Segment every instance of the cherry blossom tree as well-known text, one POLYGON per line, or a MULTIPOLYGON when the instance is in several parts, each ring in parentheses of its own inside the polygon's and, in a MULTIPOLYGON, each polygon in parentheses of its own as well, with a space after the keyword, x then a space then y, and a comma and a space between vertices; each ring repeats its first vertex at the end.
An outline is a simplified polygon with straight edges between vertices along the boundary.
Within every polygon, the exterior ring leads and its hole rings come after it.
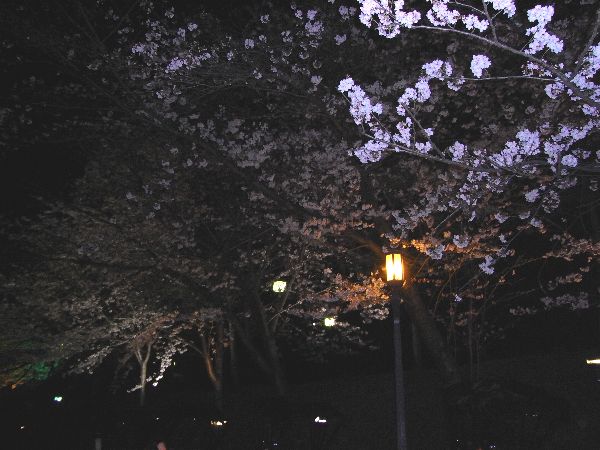
MULTIPOLYGON (((306 5, 277 6, 257 16, 248 28, 230 29, 209 13, 181 12, 164 3, 142 2, 129 8, 106 4, 76 8, 63 18, 70 29, 67 39, 27 21, 36 52, 51 44, 53 61, 65 73, 45 95, 77 106, 75 114, 59 110, 43 120, 23 113, 31 102, 6 108, 2 120, 12 123, 12 142, 26 130, 40 142, 59 133, 77 140, 86 135, 87 170, 73 189, 70 201, 55 205, 20 231, 9 230, 48 264, 39 268, 46 276, 28 292, 33 306, 54 276, 77 289, 72 304, 116 289, 133 312, 143 305, 149 315, 131 327, 113 342, 126 347, 166 313, 182 326, 166 327, 158 373, 141 379, 160 377, 178 350, 196 347, 219 398, 223 395, 223 350, 244 349, 280 392, 284 390, 281 347, 305 344, 305 355, 368 345, 358 328, 345 324, 328 331, 321 326, 323 318, 357 308, 367 320, 384 318, 387 297, 378 272, 384 251, 400 247, 410 265, 405 301, 412 322, 449 383, 458 379, 456 363, 446 346, 448 340, 467 349, 472 360, 483 341, 501 333, 506 310, 517 315, 548 306, 583 307, 596 301, 593 283, 598 241, 571 217, 582 213, 586 223, 597 224, 596 201, 598 156, 594 152, 596 120, 596 24, 585 6, 575 11, 538 5, 519 12, 512 1, 452 2, 387 2, 372 1, 346 5, 330 2, 321 9, 306 5), (291 289, 275 297, 269 284, 283 277, 291 289), (569 33, 568 24, 591 29, 586 37, 569 33), (96 280, 79 281, 77 267, 92 273, 96 280), (583 286, 577 295, 562 290, 573 285, 583 286), (539 283, 528 281, 537 270, 539 283)), ((29 266, 20 280, 13 274, 6 284, 23 300, 29 266)), ((105 356, 114 346, 95 347, 93 338, 77 350, 95 348, 105 356)), ((43 85, 31 83, 33 99, 43 85)), ((66 296, 56 288, 54 302, 66 296)), ((92 330, 91 320, 80 326, 92 330)))
MULTIPOLYGON (((364 164, 376 164, 400 155, 404 161, 421 160, 420 167, 429 166, 444 184, 431 187, 416 182, 417 203, 407 202, 394 215, 392 242, 413 248, 429 260, 414 276, 438 277, 435 310, 444 298, 448 299, 451 324, 466 324, 470 331, 476 314, 483 323, 484 311, 497 302, 517 304, 523 294, 552 291, 559 285, 582 285, 581 293, 543 296, 537 306, 516 306, 509 310, 518 316, 545 307, 568 305, 572 309, 586 308, 597 299, 598 292, 588 274, 597 254, 597 236, 569 222, 575 191, 584 199, 575 209, 593 200, 597 179, 599 156, 595 153, 599 90, 595 83, 598 21, 591 6, 532 5, 520 11, 514 1, 454 2, 450 1, 386 2, 359 1, 359 20, 384 38, 409 40, 426 32, 438 36, 445 44, 436 58, 423 61, 409 80, 387 79, 379 85, 361 85, 349 76, 341 80, 337 89, 348 98, 352 120, 362 128, 366 141, 352 151, 364 164), (559 260, 567 261, 564 274, 539 277, 559 260), (523 282, 522 274, 537 268, 539 284, 523 282), (509 294, 508 286, 514 289, 512 278, 520 277, 522 288, 509 294), (452 102, 464 105, 462 115, 453 109, 452 102), (570 32, 569 27, 588 30, 586 34, 570 32), (459 313, 466 298, 468 305, 466 313, 459 313)), ((590 225, 597 224, 597 208, 584 210, 590 225)))

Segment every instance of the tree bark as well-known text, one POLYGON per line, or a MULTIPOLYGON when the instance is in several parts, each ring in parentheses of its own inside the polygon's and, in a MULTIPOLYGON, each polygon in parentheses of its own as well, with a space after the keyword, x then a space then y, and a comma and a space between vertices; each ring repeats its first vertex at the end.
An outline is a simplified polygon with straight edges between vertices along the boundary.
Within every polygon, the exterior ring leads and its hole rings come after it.
POLYGON ((422 369, 423 365, 423 358, 421 346, 420 338, 417 327, 413 321, 410 325, 411 335, 411 344, 413 355, 414 360, 415 368, 422 369))
POLYGON ((216 347, 215 352, 215 371, 217 382, 215 385, 215 399, 217 407, 220 411, 223 411, 223 381, 224 337, 224 325, 221 319, 217 324, 217 336, 215 344, 216 347))
POLYGON ((144 407, 145 403, 146 396, 147 376, 147 369, 152 347, 152 343, 148 343, 146 344, 141 344, 135 351, 135 355, 140 367, 140 395, 139 397, 140 407, 144 407), (145 353, 143 354, 141 353, 145 346, 145 353))
POLYGON ((257 315, 256 316, 265 346, 268 361, 271 368, 271 376, 278 395, 284 395, 286 390, 282 368, 280 363, 278 350, 274 335, 268 323, 264 306, 257 292, 256 291, 252 297, 257 315))
POLYGON ((231 324, 231 320, 229 323, 229 354, 230 364, 231 378, 233 385, 235 389, 239 388, 240 384, 239 377, 239 373, 237 355, 237 340, 235 327, 231 324))
POLYGON ((139 399, 140 403, 140 407, 143 407, 145 405, 146 389, 146 385, 147 367, 144 363, 141 367, 140 374, 140 394, 139 399))
POLYGON ((425 306, 416 287, 409 283, 403 290, 403 296, 405 299, 407 310, 412 321, 416 326, 422 341, 431 354, 438 368, 441 372, 446 384, 454 384, 460 382, 460 376, 457 364, 453 356, 449 353, 444 341, 435 321, 425 306))
POLYGON ((231 317, 231 322, 235 328, 236 333, 242 343, 252 358, 264 374, 267 375, 274 386, 278 395, 285 395, 286 389, 276 344, 275 339, 269 328, 265 313, 264 306, 257 295, 251 294, 253 310, 254 312, 253 317, 256 321, 259 334, 263 345, 262 349, 257 348, 246 331, 235 317, 231 317))

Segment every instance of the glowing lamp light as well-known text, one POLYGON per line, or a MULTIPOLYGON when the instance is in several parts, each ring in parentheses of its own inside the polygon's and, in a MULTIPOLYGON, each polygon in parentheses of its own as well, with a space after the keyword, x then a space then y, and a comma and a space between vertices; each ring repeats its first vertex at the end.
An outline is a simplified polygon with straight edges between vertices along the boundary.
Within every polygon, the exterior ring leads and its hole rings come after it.
POLYGON ((61 396, 54 396, 53 399, 53 401, 57 403, 61 403, 63 399, 63 397, 61 396))
POLYGON ((320 418, 320 416, 317 416, 314 420, 315 423, 327 423, 327 420, 324 418, 320 418))
POLYGON ((591 365, 600 365, 600 358, 596 358, 598 359, 586 359, 586 364, 591 365))
POLYGON ((274 281, 272 288, 274 292, 279 293, 281 293, 285 291, 287 284, 285 281, 281 280, 278 280, 274 281))
POLYGON ((227 424, 227 421, 225 420, 211 420, 210 423, 211 426, 217 428, 222 427, 227 424))
POLYGON ((403 266, 402 257, 400 254, 387 254, 386 257, 386 267, 387 281, 404 281, 404 270, 403 266))
POLYGON ((333 317, 326 317, 324 320, 324 325, 327 327, 331 327, 335 326, 336 322, 336 319, 333 317))

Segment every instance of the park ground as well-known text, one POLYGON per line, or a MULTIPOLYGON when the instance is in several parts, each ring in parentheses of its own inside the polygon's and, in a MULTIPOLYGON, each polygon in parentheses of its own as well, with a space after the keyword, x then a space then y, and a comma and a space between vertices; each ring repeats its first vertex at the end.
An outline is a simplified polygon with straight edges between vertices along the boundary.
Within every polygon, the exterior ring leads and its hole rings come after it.
MULTIPOLYGON (((107 401, 100 407, 79 402, 77 407, 67 404, 37 407, 32 399, 27 410, 17 393, 4 393, 2 407, 4 435, 12 442, 11 450, 60 449, 94 449, 95 436, 102 436, 103 450, 133 450, 151 448, 156 439, 165 439, 173 450, 234 449, 249 450, 271 448, 294 450, 370 450, 394 448, 393 375, 390 371, 376 374, 342 376, 325 381, 291 384, 286 399, 276 399, 267 387, 256 386, 245 389, 225 401, 226 416, 209 407, 211 400, 208 394, 169 386, 155 392, 153 399, 141 414, 130 402, 107 401)), ((481 365, 479 392, 475 394, 444 388, 434 370, 408 370, 406 375, 408 440, 410 449, 470 448, 478 437, 490 448, 525 449, 596 449, 600 434, 600 386, 592 367, 586 364, 586 359, 594 356, 591 351, 530 356, 492 361, 481 365), (488 422, 484 431, 475 431, 464 423, 473 421, 488 422)))

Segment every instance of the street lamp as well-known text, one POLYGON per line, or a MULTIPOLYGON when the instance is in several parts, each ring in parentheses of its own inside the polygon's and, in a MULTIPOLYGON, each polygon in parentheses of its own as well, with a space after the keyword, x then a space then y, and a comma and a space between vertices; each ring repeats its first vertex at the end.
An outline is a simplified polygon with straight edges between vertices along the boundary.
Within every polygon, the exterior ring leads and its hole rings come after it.
POLYGON ((286 289, 287 284, 286 281, 280 280, 276 280, 275 282, 274 280, 272 287, 273 291, 277 293, 281 293, 285 291, 286 289))
POLYGON ((393 320, 393 329, 395 368, 395 388, 396 420, 397 450, 407 450, 405 410, 405 398, 401 340, 401 305, 400 290, 405 280, 403 263, 401 254, 386 254, 386 270, 387 280, 391 288, 391 305, 393 320))
POLYGON ((397 281, 404 282, 404 270, 402 258, 401 254, 386 254, 386 267, 387 281, 397 281))
POLYGON ((327 327, 332 327, 336 325, 336 318, 334 317, 326 317, 324 320, 324 325, 327 327))

